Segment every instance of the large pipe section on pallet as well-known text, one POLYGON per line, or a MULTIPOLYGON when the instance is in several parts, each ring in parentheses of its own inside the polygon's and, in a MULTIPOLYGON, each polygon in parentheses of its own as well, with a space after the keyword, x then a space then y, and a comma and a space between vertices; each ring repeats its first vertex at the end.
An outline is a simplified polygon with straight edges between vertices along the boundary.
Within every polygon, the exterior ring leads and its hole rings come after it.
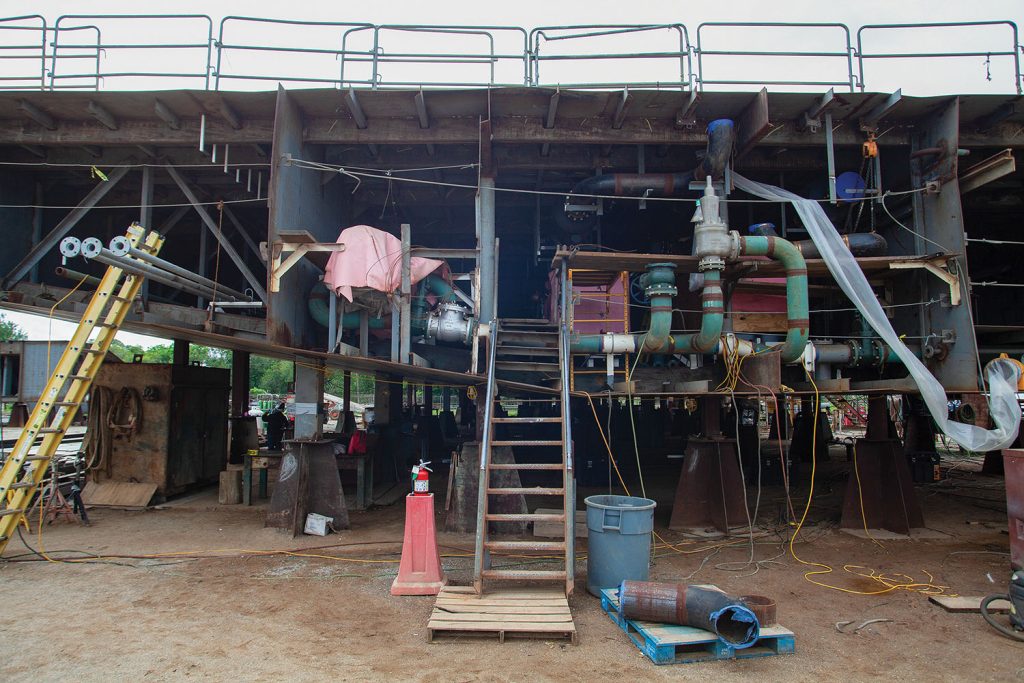
POLYGON ((753 611, 739 598, 731 596, 715 588, 681 584, 626 580, 621 583, 619 591, 619 614, 626 619, 685 625, 712 632, 729 647, 741 649, 754 645, 760 635, 760 625, 753 611))

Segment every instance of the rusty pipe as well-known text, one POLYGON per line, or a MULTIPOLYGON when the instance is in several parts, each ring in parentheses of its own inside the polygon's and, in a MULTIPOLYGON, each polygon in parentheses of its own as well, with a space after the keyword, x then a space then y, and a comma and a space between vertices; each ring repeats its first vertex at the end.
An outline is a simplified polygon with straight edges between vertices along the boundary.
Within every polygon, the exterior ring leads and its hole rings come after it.
POLYGON ((61 277, 88 285, 96 288, 100 282, 100 278, 60 266, 55 268, 55 274, 61 277))
POLYGON ((626 580, 619 587, 619 614, 626 619, 678 624, 703 629, 714 633, 727 645, 735 649, 741 649, 752 646, 760 636, 760 626, 756 616, 744 603, 741 598, 733 597, 717 589, 683 584, 650 582, 626 580))

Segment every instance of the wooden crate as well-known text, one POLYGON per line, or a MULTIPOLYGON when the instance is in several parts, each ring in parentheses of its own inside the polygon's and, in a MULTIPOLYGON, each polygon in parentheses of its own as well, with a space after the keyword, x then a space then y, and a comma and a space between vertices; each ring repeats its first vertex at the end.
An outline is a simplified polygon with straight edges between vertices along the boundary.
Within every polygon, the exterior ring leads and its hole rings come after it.
POLYGON ((576 629, 563 591, 536 588, 506 589, 477 595, 472 587, 444 586, 438 596, 428 624, 427 640, 432 643, 437 637, 497 636, 500 643, 505 641, 506 636, 551 639, 565 638, 576 644, 576 629))

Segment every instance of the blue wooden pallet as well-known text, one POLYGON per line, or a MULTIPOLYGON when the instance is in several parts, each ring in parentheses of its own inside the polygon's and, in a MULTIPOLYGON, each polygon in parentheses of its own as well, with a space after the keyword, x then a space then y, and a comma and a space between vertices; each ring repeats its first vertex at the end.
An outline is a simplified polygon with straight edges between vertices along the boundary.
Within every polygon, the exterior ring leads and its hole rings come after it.
POLYGON ((795 633, 778 625, 762 628, 758 640, 749 648, 737 649, 725 644, 714 633, 693 627, 631 620, 623 618, 618 611, 618 589, 603 589, 601 598, 602 608, 644 654, 657 665, 748 658, 795 653, 795 633))

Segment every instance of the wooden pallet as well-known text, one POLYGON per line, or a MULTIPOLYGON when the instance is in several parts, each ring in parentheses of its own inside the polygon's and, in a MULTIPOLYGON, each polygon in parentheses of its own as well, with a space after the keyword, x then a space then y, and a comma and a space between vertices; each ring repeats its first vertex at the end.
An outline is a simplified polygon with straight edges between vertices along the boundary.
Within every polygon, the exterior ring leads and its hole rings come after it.
POLYGON ((644 654, 657 665, 746 658, 795 653, 795 633, 778 625, 762 628, 758 640, 749 648, 737 649, 725 644, 714 634, 708 631, 692 627, 631 620, 623 618, 618 611, 618 589, 604 589, 602 593, 602 608, 644 654))
POLYGON ((439 593, 428 624, 428 643, 440 636, 460 637, 469 636, 497 636, 501 643, 506 637, 565 638, 576 644, 576 630, 565 595, 560 589, 550 590, 534 588, 518 589, 510 588, 478 595, 468 586, 444 586, 439 593))

